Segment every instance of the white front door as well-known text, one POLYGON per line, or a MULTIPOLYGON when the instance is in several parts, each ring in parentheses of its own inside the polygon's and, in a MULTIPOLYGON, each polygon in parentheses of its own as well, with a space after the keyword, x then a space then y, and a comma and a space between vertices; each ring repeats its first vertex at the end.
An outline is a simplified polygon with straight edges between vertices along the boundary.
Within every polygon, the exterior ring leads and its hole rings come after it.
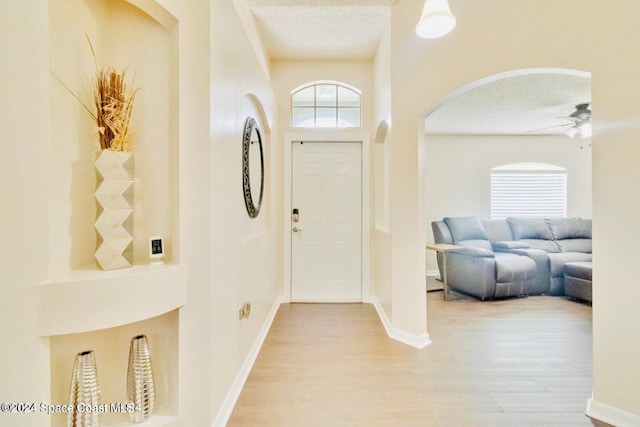
POLYGON ((291 301, 337 302, 362 301, 361 258, 362 245, 361 240, 362 184, 361 161, 361 144, 357 142, 292 142, 292 177, 291 284, 291 301), (298 222, 293 215, 295 211, 298 216, 298 222))

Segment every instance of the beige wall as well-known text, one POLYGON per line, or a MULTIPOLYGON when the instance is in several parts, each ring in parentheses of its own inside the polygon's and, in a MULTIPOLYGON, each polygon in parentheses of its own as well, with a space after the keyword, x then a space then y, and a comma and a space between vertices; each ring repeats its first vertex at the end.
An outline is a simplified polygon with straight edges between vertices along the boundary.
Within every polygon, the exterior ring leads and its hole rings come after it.
POLYGON ((371 274, 372 278, 372 292, 379 302, 389 320, 393 318, 392 305, 391 248, 390 221, 389 174, 390 141, 392 132, 391 121, 391 103, 390 28, 387 24, 378 47, 374 63, 374 123, 376 130, 372 152, 373 157, 371 174, 372 178, 373 211, 372 246, 371 250, 372 258, 371 274))
MULTIPOLYGON (((126 13, 140 14, 124 3, 111 3, 107 11, 97 3, 81 3, 84 28, 78 28, 78 8, 59 14, 59 0, 32 0, 1 3, 2 53, 2 81, 6 83, 2 98, 2 127, 0 195, 9 207, 1 210, 0 226, 5 244, 0 245, 3 296, 0 300, 2 351, 0 401, 51 402, 51 381, 61 382, 66 375, 50 364, 50 357, 69 340, 58 340, 51 346, 38 330, 40 283, 51 281, 51 274, 74 268, 72 251, 92 247, 82 236, 92 235, 92 231, 75 231, 79 244, 74 246, 70 231, 72 202, 91 192, 92 171, 90 151, 58 138, 52 127, 57 124, 74 127, 80 135, 93 135, 81 110, 70 125, 57 110, 50 113, 50 95, 62 95, 50 78, 50 54, 61 36, 77 40, 54 55, 68 55, 60 68, 71 78, 93 68, 86 61, 86 35, 100 29, 96 48, 106 62, 140 64, 136 82, 154 87, 158 77, 165 86, 149 107, 141 93, 135 133, 150 145, 158 130, 164 140, 153 167, 164 188, 159 195, 149 188, 139 196, 156 195, 158 208, 168 207, 167 215, 139 223, 145 234, 156 227, 171 231, 177 260, 187 266, 187 302, 164 328, 180 338, 171 340, 177 352, 177 387, 180 425, 212 425, 282 287, 280 205, 282 157, 271 143, 277 124, 276 105, 270 85, 253 55, 230 1, 134 0, 130 2, 162 18, 162 6, 179 22, 164 36, 170 46, 161 51, 178 53, 158 70, 148 70, 145 63, 159 51, 125 41, 144 39, 155 27, 128 26, 126 13), (266 190, 261 215, 253 221, 246 214, 241 188, 241 135, 246 115, 257 115, 264 133, 267 162, 266 190), (251 301, 252 315, 239 325, 236 319, 239 304, 251 301), (122 47, 111 45, 102 24, 116 22, 114 43, 122 47), (57 29, 50 29, 49 5, 57 29), (91 173, 90 181, 81 183, 82 173, 91 173), (134 54, 119 56, 133 47, 134 54), (167 169, 167 155, 174 161, 167 169), (161 113, 154 117, 152 107, 161 113), (157 126, 146 126, 158 120, 157 126)), ((48 426, 50 419, 44 414, 0 414, 2 426, 48 426)), ((111 332, 82 333, 84 342, 103 341, 111 332)), ((153 152, 142 153, 141 170, 153 152)), ((91 257, 86 255, 76 266, 87 265, 91 257)), ((131 333, 123 328, 116 335, 131 333)))
MULTIPOLYGON (((588 140, 570 139, 565 136, 462 136, 426 135, 426 178, 425 178, 427 241, 433 242, 431 222, 450 216, 475 216, 485 219, 490 218, 490 170, 495 167, 511 163, 528 162, 551 164, 567 169, 567 216, 592 217, 591 159, 592 153, 588 140)), ((427 271, 432 272, 437 270, 434 253, 428 252, 427 271)))
MULTIPOLYGON (((2 293, 0 300, 0 336, 2 340, 3 362, 0 366, 0 402, 49 401, 49 376, 48 339, 40 338, 38 330, 37 284, 48 277, 49 234, 48 213, 49 178, 47 173, 49 156, 49 106, 47 101, 49 88, 48 17, 47 2, 40 0, 30 0, 23 2, 1 2, 0 7, 0 55, 2 64, 11 64, 0 69, 0 80, 4 82, 0 104, 0 126, 3 130, 0 145, 0 195, 3 207, 0 211, 0 232, 2 239, 0 246, 0 286, 2 293)), ((48 417, 44 414, 4 414, 0 415, 0 424, 8 426, 48 426, 48 417)))
POLYGON ((278 172, 283 168, 280 148, 273 136, 277 129, 277 116, 275 99, 268 80, 263 74, 250 46, 231 2, 213 2, 212 16, 211 99, 210 124, 211 128, 209 174, 201 178, 211 180, 210 204, 203 213, 211 222, 211 232, 208 243, 211 248, 209 288, 211 292, 208 308, 211 314, 211 330, 207 341, 211 352, 210 400, 214 410, 224 399, 261 328, 268 313, 280 293, 282 284, 281 225, 281 205, 278 201, 282 186, 278 172), (266 169, 263 205, 257 218, 251 220, 246 211, 241 185, 242 131, 247 116, 252 116, 257 120, 262 132, 266 169), (239 306, 245 302, 252 302, 251 316, 238 327, 237 316, 239 306))
MULTIPOLYGON (((406 142, 416 138, 416 119, 430 112, 444 96, 466 84, 500 72, 541 66, 565 68, 591 72, 594 111, 593 162, 593 218, 596 225, 594 236, 594 401, 623 413, 640 416, 640 403, 635 397, 635 390, 640 382, 640 366, 633 361, 640 353, 639 331, 636 304, 640 289, 629 285, 636 273, 634 256, 640 232, 633 224, 640 208, 636 197, 631 196, 640 177, 637 161, 640 151, 636 137, 640 126, 635 118, 640 114, 635 95, 640 91, 640 62, 631 54, 640 40, 640 34, 635 23, 640 15, 640 4, 632 0, 619 1, 614 6, 593 0, 587 2, 574 0, 559 2, 549 0, 521 2, 494 0, 479 2, 451 0, 450 5, 457 18, 457 28, 450 34, 438 40, 421 40, 415 36, 414 25, 423 5, 422 0, 401 0, 392 9, 392 44, 391 53, 392 97, 403 102, 393 102, 393 119, 392 146, 403 144, 405 149, 415 154, 419 150, 406 142)), ((392 236, 412 246, 423 256, 423 249, 415 246, 411 237, 404 234, 397 236, 393 227, 397 221, 415 222, 417 209, 409 199, 405 204, 392 202, 392 236)), ((392 185, 392 191, 403 191, 407 198, 420 194, 419 184, 412 176, 405 186, 392 185)), ((400 163, 392 162, 393 174, 406 174, 400 163)), ((418 312, 423 308, 407 300, 407 310, 418 312)))

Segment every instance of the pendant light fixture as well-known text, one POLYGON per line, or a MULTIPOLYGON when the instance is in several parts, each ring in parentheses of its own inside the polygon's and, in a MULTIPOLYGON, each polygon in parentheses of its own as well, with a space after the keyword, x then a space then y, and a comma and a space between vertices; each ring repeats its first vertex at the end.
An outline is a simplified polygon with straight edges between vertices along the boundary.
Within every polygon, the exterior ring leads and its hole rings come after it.
POLYGON ((437 38, 445 35, 451 31, 456 26, 456 18, 451 12, 447 0, 426 0, 423 10, 421 18, 417 25, 415 30, 417 35, 423 38, 428 39, 437 38))

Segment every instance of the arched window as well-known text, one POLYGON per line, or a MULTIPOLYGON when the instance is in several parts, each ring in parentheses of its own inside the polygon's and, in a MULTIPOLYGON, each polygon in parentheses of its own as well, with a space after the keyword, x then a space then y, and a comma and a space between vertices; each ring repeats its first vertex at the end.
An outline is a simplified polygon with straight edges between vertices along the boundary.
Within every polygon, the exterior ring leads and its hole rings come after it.
POLYGON ((361 127, 361 92, 357 89, 342 83, 333 81, 318 81, 306 84, 295 89, 291 93, 291 127, 298 127, 333 128, 340 127, 361 127))
POLYGON ((518 217, 566 217, 567 209, 567 169, 552 165, 536 163, 516 163, 496 167, 491 169, 491 218, 497 219, 511 216, 518 217))

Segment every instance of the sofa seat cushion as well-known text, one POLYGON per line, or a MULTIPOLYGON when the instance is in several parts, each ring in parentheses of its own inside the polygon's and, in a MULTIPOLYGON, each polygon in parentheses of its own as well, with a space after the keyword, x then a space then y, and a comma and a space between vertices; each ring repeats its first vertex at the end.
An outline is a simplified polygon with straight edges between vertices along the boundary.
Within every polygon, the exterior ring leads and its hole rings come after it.
POLYGON ((495 253, 496 273, 496 282, 500 283, 525 281, 534 277, 536 273, 536 264, 531 258, 507 253, 495 253))
POLYGON ((457 254, 469 256, 473 257, 494 258, 495 256, 494 252, 480 247, 468 246, 459 246, 459 247, 452 249, 447 252, 450 254, 457 254))
POLYGON ((457 245, 465 247, 480 248, 490 251, 492 250, 492 246, 490 242, 487 240, 483 240, 477 239, 479 240, 472 239, 474 240, 465 240, 459 241, 455 244, 457 245))
POLYGON ((498 250, 507 251, 517 249, 529 249, 530 247, 529 245, 523 242, 519 241, 499 241, 495 242, 492 242, 492 246, 494 250, 498 250))
POLYGON ((565 264, 565 268, 564 275, 573 277, 585 280, 592 281, 592 262, 570 262, 565 264))
POLYGON ((560 248, 556 241, 552 240, 538 239, 520 239, 519 241, 531 247, 529 248, 542 250, 548 253, 557 253, 561 252, 560 248))
POLYGON ((592 262, 570 262, 565 265, 564 286, 564 295, 577 299, 592 302, 592 262))
POLYGON ((550 266, 550 277, 563 277, 565 272, 565 266, 567 263, 579 261, 585 261, 587 262, 592 261, 592 254, 577 252, 567 252, 565 253, 554 253, 548 254, 550 266))
POLYGON ((575 252, 592 253, 592 238, 573 238, 567 239, 557 240, 557 243, 560 248, 562 252, 575 252))

